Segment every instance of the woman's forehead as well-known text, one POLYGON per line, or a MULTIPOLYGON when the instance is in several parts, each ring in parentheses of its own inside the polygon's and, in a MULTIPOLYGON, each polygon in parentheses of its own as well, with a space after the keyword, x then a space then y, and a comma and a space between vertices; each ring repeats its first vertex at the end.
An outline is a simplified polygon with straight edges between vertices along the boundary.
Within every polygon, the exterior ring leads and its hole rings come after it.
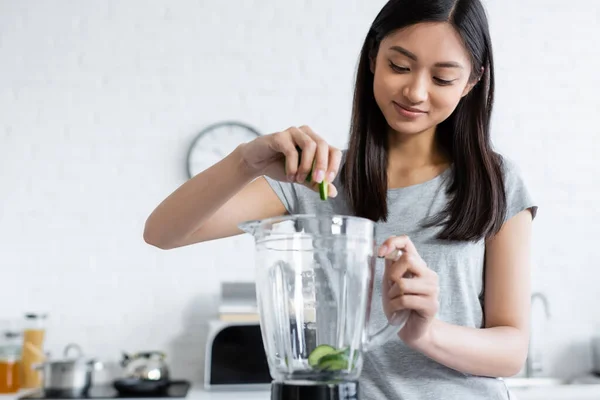
POLYGON ((407 27, 392 33, 383 40, 380 46, 380 51, 384 51, 388 54, 393 53, 403 54, 404 52, 399 50, 404 50, 415 57, 419 63, 433 65, 437 63, 456 62, 468 68, 470 58, 468 53, 459 34, 451 24, 440 22, 438 23, 421 23, 407 27))

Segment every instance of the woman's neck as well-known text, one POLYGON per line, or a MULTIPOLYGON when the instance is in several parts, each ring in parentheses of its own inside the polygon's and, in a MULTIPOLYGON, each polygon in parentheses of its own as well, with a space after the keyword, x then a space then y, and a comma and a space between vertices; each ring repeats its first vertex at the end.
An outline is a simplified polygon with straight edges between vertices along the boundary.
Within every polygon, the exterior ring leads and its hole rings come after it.
POLYGON ((443 172, 450 165, 450 158, 441 147, 435 137, 435 128, 417 134, 413 134, 407 135, 392 131, 388 135, 388 187, 403 187, 424 182, 433 178, 443 172))

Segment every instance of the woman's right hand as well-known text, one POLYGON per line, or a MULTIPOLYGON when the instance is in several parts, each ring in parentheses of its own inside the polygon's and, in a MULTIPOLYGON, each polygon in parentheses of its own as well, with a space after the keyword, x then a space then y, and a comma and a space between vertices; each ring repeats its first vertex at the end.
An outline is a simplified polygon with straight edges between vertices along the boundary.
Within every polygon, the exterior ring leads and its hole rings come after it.
POLYGON ((324 180, 329 183, 329 195, 334 198, 337 194, 337 189, 331 184, 339 171, 342 154, 340 150, 329 145, 308 126, 292 127, 284 131, 262 136, 252 141, 242 145, 241 150, 243 161, 253 175, 266 175, 276 180, 300 183, 315 191, 319 192, 319 183, 324 180), (307 181, 310 173, 311 180, 307 181))

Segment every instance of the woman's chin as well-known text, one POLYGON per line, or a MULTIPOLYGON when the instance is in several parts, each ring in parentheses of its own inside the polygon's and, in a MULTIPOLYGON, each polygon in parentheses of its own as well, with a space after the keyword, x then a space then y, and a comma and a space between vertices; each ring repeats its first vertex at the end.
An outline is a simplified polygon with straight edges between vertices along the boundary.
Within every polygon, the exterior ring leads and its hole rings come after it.
POLYGON ((425 132, 430 131, 433 127, 426 125, 414 123, 400 122, 396 122, 389 125, 393 133, 403 135, 416 135, 425 132))

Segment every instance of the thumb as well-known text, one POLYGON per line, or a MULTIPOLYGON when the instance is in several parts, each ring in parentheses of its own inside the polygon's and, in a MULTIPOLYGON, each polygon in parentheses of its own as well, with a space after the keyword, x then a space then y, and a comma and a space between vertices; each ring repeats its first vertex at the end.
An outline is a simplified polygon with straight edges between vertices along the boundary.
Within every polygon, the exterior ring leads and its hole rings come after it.
POLYGON ((303 183, 305 184, 303 185, 314 191, 319 193, 321 200, 326 200, 330 197, 335 198, 338 194, 337 188, 331 183, 324 181, 320 182, 322 183, 317 183, 313 181, 308 181, 303 183))

